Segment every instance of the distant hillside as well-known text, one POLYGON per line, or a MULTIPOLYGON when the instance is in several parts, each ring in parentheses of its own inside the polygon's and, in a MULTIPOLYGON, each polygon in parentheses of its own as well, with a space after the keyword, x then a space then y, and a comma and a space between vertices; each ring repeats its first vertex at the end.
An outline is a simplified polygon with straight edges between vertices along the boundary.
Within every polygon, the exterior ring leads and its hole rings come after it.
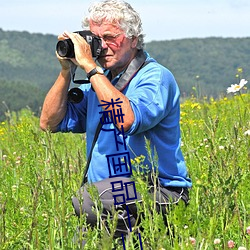
MULTIPOLYGON (((206 38, 204 39, 185 39, 166 41, 154 41, 146 44, 146 50, 157 60, 171 70, 174 74, 180 87, 183 96, 188 96, 194 92, 192 87, 196 87, 199 96, 206 95, 216 97, 222 93, 225 93, 226 87, 236 81, 235 75, 239 67, 243 67, 243 76, 250 80, 250 38, 206 38)), ((15 111, 27 106, 38 113, 46 93, 56 78, 60 68, 59 64, 55 56, 55 46, 57 41, 57 37, 52 35, 32 34, 27 32, 7 31, 0 30, 0 120, 6 110, 6 105, 11 110, 15 111)))
POLYGON ((52 35, 32 34, 25 32, 8 31, 4 31, 0 29, 0 79, 4 79, 10 81, 18 81, 29 82, 44 89, 48 88, 54 80, 60 67, 55 56, 55 46, 57 41, 57 37, 52 35))
POLYGON ((146 44, 146 50, 161 63, 170 69, 174 74, 177 80, 183 96, 185 94, 189 96, 192 91, 192 87, 196 87, 200 91, 199 96, 210 96, 217 97, 222 94, 226 94, 226 88, 232 84, 237 82, 236 76, 238 68, 242 68, 243 72, 240 77, 243 77, 250 80, 250 38, 213 38, 195 39, 187 39, 153 42, 146 44))
POLYGON ((55 45, 57 41, 57 37, 52 35, 32 34, 26 32, 6 31, 0 30, 0 120, 2 120, 4 116, 4 112, 8 109, 12 111, 17 111, 24 107, 29 107, 38 114, 46 93, 56 78, 60 68, 57 60, 55 56, 55 45))

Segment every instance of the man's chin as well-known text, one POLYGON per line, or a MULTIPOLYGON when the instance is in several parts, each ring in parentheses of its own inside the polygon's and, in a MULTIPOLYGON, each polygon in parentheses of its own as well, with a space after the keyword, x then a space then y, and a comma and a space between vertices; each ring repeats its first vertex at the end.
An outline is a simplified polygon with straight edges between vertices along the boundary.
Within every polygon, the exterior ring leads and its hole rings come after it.
POLYGON ((111 62, 107 61, 105 58, 102 58, 98 59, 99 64, 104 68, 107 69, 113 68, 111 67, 113 66, 111 62))

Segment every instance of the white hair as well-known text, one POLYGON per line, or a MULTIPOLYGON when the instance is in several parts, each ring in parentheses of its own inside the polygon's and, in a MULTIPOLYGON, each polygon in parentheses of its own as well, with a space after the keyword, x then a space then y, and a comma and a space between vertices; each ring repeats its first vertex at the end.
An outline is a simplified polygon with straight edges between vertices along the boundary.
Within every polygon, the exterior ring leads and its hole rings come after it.
POLYGON ((101 24, 104 19, 109 22, 117 24, 125 33, 126 37, 131 38, 136 37, 138 38, 137 49, 143 49, 144 45, 144 34, 142 34, 142 24, 141 19, 138 13, 132 8, 130 4, 124 1, 118 0, 105 0, 103 1, 94 3, 89 9, 89 15, 84 18, 82 24, 83 28, 89 28, 90 19, 91 20, 96 23, 101 24))

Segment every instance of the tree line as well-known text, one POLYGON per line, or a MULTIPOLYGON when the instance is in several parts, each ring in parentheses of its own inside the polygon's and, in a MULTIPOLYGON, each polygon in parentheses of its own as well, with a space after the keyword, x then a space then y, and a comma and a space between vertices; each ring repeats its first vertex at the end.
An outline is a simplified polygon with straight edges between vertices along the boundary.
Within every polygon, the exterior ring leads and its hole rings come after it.
MULTIPOLYGON (((183 98, 193 95, 198 97, 207 96, 212 96, 216 98, 226 93, 226 88, 232 84, 237 83, 240 78, 250 79, 250 38, 227 38, 211 37, 200 39, 196 38, 160 41, 154 41, 145 44, 145 50, 160 63, 167 67, 174 75, 178 83, 183 98)), ((54 35, 13 31, 5 31, 0 29, 0 120, 2 120, 7 109, 11 111, 17 111, 25 107, 30 107, 35 113, 39 115, 39 111, 46 93, 55 80, 60 69, 60 65, 57 61, 55 54, 55 47, 58 39, 54 35)))

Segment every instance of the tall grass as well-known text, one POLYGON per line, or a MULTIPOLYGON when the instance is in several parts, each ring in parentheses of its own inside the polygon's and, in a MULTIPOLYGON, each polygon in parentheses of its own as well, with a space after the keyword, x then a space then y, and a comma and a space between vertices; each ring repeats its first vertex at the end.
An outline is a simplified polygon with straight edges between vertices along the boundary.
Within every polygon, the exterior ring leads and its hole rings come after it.
MULTIPOLYGON (((144 196, 144 203, 138 205, 138 209, 144 215, 141 222, 142 228, 141 235, 144 249, 228 249, 228 240, 234 241, 235 249, 241 246, 250 249, 250 235, 245 231, 250 224, 250 134, 250 114, 249 110, 250 94, 217 100, 206 100, 198 101, 194 98, 185 101, 181 106, 181 123, 183 144, 182 148, 193 183, 193 187, 190 192, 190 204, 186 207, 181 204, 172 208, 166 216, 169 224, 166 228, 163 222, 163 217, 155 211, 154 203, 147 194, 147 187, 139 174, 135 174, 136 190, 144 196)), ((79 220, 75 217, 71 202, 71 197, 76 194, 82 180, 82 175, 86 160, 85 155, 86 148, 84 135, 78 134, 53 134, 41 132, 38 125, 38 118, 34 116, 30 110, 24 110, 17 114, 13 113, 6 114, 6 120, 0 124, 0 249, 80 249, 79 238, 82 234, 76 230, 86 224, 84 216, 79 220)), ((90 229, 85 233, 87 240, 86 249, 111 249, 116 243, 117 249, 123 249, 121 242, 114 242, 100 223, 100 229, 90 229)), ((138 238, 136 233, 131 233, 126 241, 126 249, 136 249, 135 244, 138 238)), ((107 220, 112 235, 115 229, 116 221, 107 220)), ((96 211, 100 211, 100 204, 96 201, 96 211)), ((142 160, 138 158, 136 162, 139 166, 142 160)))

